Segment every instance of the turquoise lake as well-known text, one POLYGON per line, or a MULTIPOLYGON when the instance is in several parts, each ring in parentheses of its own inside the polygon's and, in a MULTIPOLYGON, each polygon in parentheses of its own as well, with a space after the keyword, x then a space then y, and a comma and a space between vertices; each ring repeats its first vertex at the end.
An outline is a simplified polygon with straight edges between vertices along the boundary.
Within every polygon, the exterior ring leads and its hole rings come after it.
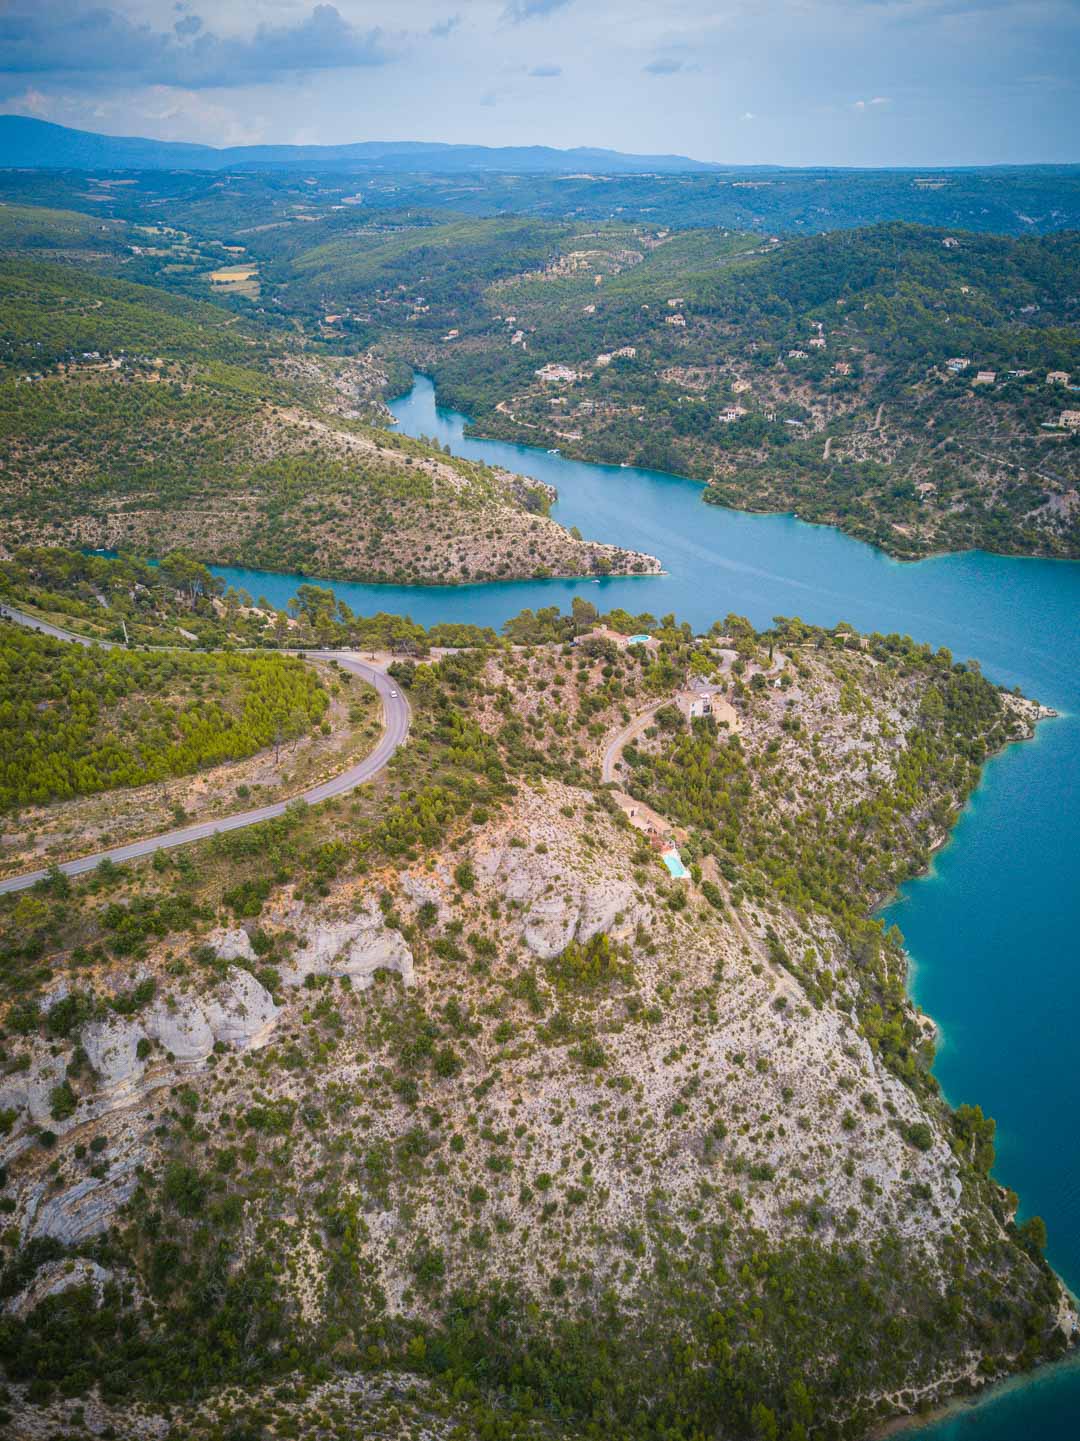
MULTIPOLYGON (((664 564, 665 576, 587 581, 534 581, 428 588, 331 583, 355 611, 409 614, 417 621, 456 620, 498 626, 526 606, 568 605, 580 593, 601 608, 675 615, 701 629, 734 610, 762 626, 781 613, 825 625, 843 619, 863 630, 898 631, 979 661, 992 679, 1023 690, 1061 713, 1040 725, 1037 740, 1012 747, 989 763, 984 779, 929 875, 910 883, 885 913, 903 929, 914 964, 913 994, 942 1029, 936 1071, 950 1100, 978 1102, 998 1123, 996 1176, 1021 1194, 1023 1212, 1042 1214, 1050 1231, 1049 1259, 1075 1291, 1080 1289, 1080 1076, 1080 956, 1075 917, 1080 890, 1080 564, 969 553, 903 564, 834 531, 781 516, 752 516, 702 504, 700 485, 668 474, 581 463, 526 447, 465 437, 465 416, 436 408, 433 386, 423 377, 391 407, 403 432, 436 438, 455 452, 551 482, 560 493, 552 514, 584 535, 652 553, 664 564)), ((1075 1441, 1080 1434, 1080 1365, 1071 1364, 1009 1389, 918 1433, 935 1441, 1075 1441)), ((282 606, 305 577, 220 567, 229 582, 282 606)))

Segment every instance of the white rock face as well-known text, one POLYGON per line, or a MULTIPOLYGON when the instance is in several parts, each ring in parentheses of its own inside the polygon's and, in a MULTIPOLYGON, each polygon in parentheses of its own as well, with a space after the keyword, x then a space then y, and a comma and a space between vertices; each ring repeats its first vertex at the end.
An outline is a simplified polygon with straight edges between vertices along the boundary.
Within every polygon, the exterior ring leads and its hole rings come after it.
POLYGON ((526 945, 543 960, 559 955, 573 939, 583 943, 602 932, 620 936, 634 926, 636 908, 632 886, 617 879, 590 882, 560 867, 558 861, 513 846, 480 858, 475 867, 479 876, 496 886, 504 898, 524 907, 522 935, 526 945), (623 922, 615 921, 621 913, 623 922))
POLYGON ((278 1010, 269 992, 249 971, 237 967, 231 969, 215 991, 200 1001, 207 1025, 215 1040, 242 1050, 258 1049, 267 1043, 276 1025, 278 1010))
POLYGON ((430 902, 437 906, 441 915, 443 910, 442 901, 442 891, 435 875, 419 873, 407 873, 400 878, 401 889, 417 906, 430 902))
POLYGON ((93 1286, 96 1299, 100 1303, 105 1285, 112 1279, 112 1272, 85 1258, 73 1258, 49 1262, 39 1268, 30 1284, 22 1292, 6 1301, 3 1313, 23 1320, 46 1298, 89 1284, 93 1286))
MULTIPOLYGON (((37 1056, 29 1070, 25 1072, 26 1079, 22 1083, 22 1103, 35 1125, 48 1125, 55 1130, 57 1124, 52 1119, 52 1088, 58 1086, 68 1072, 68 1056, 37 1056)), ((21 1087, 16 1081, 13 1089, 18 1095, 21 1087)), ((23 1108, 16 1104, 16 1110, 23 1108)), ((7 1105, 14 1102, 3 1102, 7 1105)))
POLYGON ((117 1015, 101 1021, 90 1022, 82 1027, 81 1041, 91 1064, 99 1079, 99 1089, 110 1091, 131 1088, 142 1076, 147 1064, 137 1054, 138 1043, 146 1038, 146 1031, 136 1022, 117 1015))
POLYGON ((573 938, 577 925, 579 907, 575 900, 559 894, 536 899, 529 907, 523 930, 523 937, 527 946, 541 959, 550 959, 562 952, 573 938))
POLYGON ((220 958, 226 960, 245 960, 254 961, 256 957, 249 935, 241 928, 229 929, 221 928, 210 933, 206 943, 211 946, 220 958))
POLYGON ((207 1058, 213 1050, 214 1036, 203 1010, 194 998, 186 996, 160 998, 149 1013, 145 1022, 147 1033, 160 1044, 162 1050, 182 1063, 195 1063, 207 1058))
POLYGON ((617 918, 621 914, 625 920, 635 907, 634 891, 628 882, 612 880, 586 888, 583 895, 577 927, 577 940, 584 942, 603 932, 610 934, 621 928, 617 918))
POLYGON ((119 1207, 129 1200, 137 1185, 137 1177, 133 1166, 104 1179, 87 1178, 66 1191, 40 1201, 35 1197, 31 1198, 25 1234, 27 1239, 46 1235, 69 1245, 101 1233, 109 1228, 119 1207))
POLYGON ((349 976, 356 988, 362 990, 371 985, 375 972, 380 969, 396 971, 407 986, 414 982, 413 956, 400 932, 386 927, 377 912, 369 910, 360 916, 339 922, 310 924, 305 933, 306 943, 297 950, 291 962, 280 968, 283 981, 290 985, 301 985, 307 975, 349 976))

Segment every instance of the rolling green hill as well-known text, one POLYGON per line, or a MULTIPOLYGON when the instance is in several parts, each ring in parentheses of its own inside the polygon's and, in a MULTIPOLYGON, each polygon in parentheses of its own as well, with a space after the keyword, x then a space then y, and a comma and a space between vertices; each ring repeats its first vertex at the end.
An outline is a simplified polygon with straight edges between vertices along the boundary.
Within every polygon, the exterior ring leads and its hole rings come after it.
MULTIPOLYGON (((1014 554, 1080 555, 1079 443, 1062 418, 1080 375, 1080 232, 1019 239, 894 225, 781 241, 715 231, 672 232, 655 225, 552 226, 536 233, 546 258, 508 277, 502 259, 487 271, 488 283, 453 284, 456 224, 432 229, 422 221, 410 246, 401 236, 370 241, 362 270, 318 271, 324 295, 362 338, 435 374, 441 399, 468 413, 482 433, 547 445, 590 459, 629 462, 686 474, 708 483, 708 499, 746 509, 793 510, 803 518, 831 523, 904 557, 976 546, 1014 554)), ((293 262, 297 276, 310 275, 311 256, 293 262)), ((303 306, 303 279, 289 302, 303 306)))
POLYGON ((545 515, 550 496, 534 484, 367 424, 382 409, 376 395, 384 373, 368 359, 330 360, 297 336, 221 307, 89 272, 85 268, 16 260, 0 266, 0 538, 9 548, 31 541, 132 549, 154 555, 181 547, 205 562, 235 562, 342 578, 432 581, 655 569, 653 560, 573 537, 545 515))

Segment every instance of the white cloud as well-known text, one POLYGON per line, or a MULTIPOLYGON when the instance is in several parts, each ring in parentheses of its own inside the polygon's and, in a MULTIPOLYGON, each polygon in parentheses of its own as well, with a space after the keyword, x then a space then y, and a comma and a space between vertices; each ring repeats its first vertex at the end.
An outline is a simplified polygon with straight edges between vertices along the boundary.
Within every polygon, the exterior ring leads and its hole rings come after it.
POLYGON ((187 14, 170 30, 157 30, 150 24, 105 7, 90 8, 78 0, 17 0, 0 15, 0 69, 8 75, 62 75, 68 84, 92 85, 121 78, 129 84, 164 84, 193 89, 263 83, 279 76, 386 64, 396 56, 385 31, 377 27, 362 30, 349 22, 333 4, 320 3, 283 25, 260 23, 250 35, 221 35, 205 28, 200 16, 187 14))

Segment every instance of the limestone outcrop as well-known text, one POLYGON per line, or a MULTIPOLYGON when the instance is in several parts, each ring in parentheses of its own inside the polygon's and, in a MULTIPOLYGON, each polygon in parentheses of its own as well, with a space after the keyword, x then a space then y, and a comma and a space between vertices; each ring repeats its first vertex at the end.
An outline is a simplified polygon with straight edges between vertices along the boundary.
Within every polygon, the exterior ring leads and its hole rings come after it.
POLYGON ((115 1164, 107 1178, 87 1177, 66 1190, 46 1195, 43 1183, 37 1186, 27 1195, 23 1230, 24 1238, 49 1237, 69 1246, 103 1232, 114 1222, 116 1211, 131 1198, 138 1182, 135 1155, 115 1164))
POLYGON ((309 923, 303 930, 301 942, 290 963, 280 966, 281 979, 289 986, 301 985, 308 975, 348 976, 355 988, 362 990, 371 985, 376 971, 382 969, 393 971, 400 975, 405 985, 412 985, 414 978, 413 955, 400 932, 386 926, 380 913, 372 907, 355 917, 341 921, 309 923))
POLYGON ((96 1300, 100 1303, 106 1285, 113 1279, 111 1272, 89 1259, 79 1257, 48 1262, 39 1268, 30 1284, 4 1304, 4 1314, 22 1320, 44 1300, 68 1290, 89 1285, 93 1287, 96 1300))
POLYGON ((26 1114, 33 1124, 47 1126, 51 1124, 51 1095, 54 1088, 64 1081, 68 1059, 64 1056, 43 1055, 35 1058, 29 1070, 8 1077, 0 1091, 0 1110, 9 1110, 26 1114))
POLYGON ((208 1026, 216 1041, 240 1050, 259 1049, 269 1040, 277 1020, 278 1008, 269 992, 249 971, 234 966, 214 991, 200 1002, 208 1026))
POLYGON ((220 928, 210 933, 207 939, 207 943, 221 959, 228 961, 237 960, 255 961, 256 955, 249 935, 242 927, 220 928))
POLYGON ((81 1041, 93 1069, 98 1077, 99 1089, 107 1091, 130 1089, 141 1078, 145 1068, 145 1061, 139 1054, 139 1044, 146 1039, 146 1032, 138 1022, 118 1016, 112 1016, 103 1020, 90 1022, 82 1028, 81 1041))
POLYGON ((190 995, 166 996, 157 1001, 146 1017, 145 1024, 148 1035, 158 1042, 163 1051, 182 1063, 195 1063, 205 1059, 213 1050, 214 1036, 203 1009, 196 998, 190 995))
POLYGON ((617 938, 632 932, 636 917, 634 891, 630 884, 619 879, 586 878, 566 869, 551 857, 538 855, 523 848, 508 846, 477 859, 476 872, 499 891, 500 895, 520 908, 522 915, 522 939, 538 958, 548 960, 561 953, 573 941, 585 942, 603 931, 617 938))

